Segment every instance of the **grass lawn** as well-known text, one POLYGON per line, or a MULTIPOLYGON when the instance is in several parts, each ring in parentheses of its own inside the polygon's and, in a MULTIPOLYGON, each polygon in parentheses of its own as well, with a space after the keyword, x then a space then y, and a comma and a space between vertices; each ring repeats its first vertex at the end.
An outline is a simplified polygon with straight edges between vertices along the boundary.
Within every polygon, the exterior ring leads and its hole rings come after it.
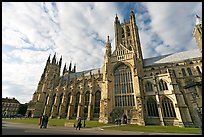
MULTIPOLYGON (((118 130, 132 131, 149 132, 158 132, 179 133, 200 134, 200 129, 198 128, 185 128, 181 127, 167 126, 143 126, 133 125, 127 124, 129 125, 124 125, 109 127, 104 127, 105 129, 118 130)), ((39 123, 39 118, 29 118, 15 119, 11 118, 13 119, 2 119, 2 121, 14 122, 21 123, 37 124, 36 125, 39 123)), ((48 125, 53 126, 64 126, 64 123, 67 122, 72 122, 76 124, 77 122, 76 120, 58 119, 49 119, 48 125)), ((90 120, 91 121, 86 120, 85 123, 87 128, 90 127, 109 126, 114 124, 107 124, 99 123, 98 121, 90 120)), ((82 127, 84 123, 84 122, 82 119, 82 127)))
POLYGON ((183 127, 167 126, 146 126, 130 125, 122 125, 120 126, 110 127, 106 129, 118 130, 133 131, 148 132, 159 132, 174 133, 183 133, 196 134, 200 134, 200 129, 198 128, 187 128, 183 127))
MULTIPOLYGON (((39 124, 39 118, 28 118, 16 119, 13 118, 9 119, 2 119, 2 121, 15 122, 19 123, 23 123, 36 124, 36 125, 39 124)), ((77 122, 77 121, 73 119, 74 120, 60 119, 49 119, 48 125, 53 126, 64 126, 65 122, 71 122, 75 123, 76 126, 77 122)), ((90 121, 87 120, 85 121, 86 127, 96 127, 108 125, 112 125, 114 124, 109 124, 99 123, 99 122, 95 120, 92 120, 90 121)), ((84 124, 84 120, 82 120, 82 127, 84 124)))

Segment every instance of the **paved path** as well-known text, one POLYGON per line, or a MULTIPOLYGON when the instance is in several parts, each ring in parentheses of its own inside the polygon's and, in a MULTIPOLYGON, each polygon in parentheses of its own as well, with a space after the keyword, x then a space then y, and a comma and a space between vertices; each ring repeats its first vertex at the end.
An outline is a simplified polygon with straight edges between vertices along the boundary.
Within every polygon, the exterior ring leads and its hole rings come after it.
MULTIPOLYGON (((38 125, 32 124, 15 123, 11 122, 4 122, 3 120, 2 125, 2 135, 61 135, 59 134, 64 135, 193 135, 191 134, 165 133, 159 133, 145 132, 127 131, 123 131, 104 129, 103 127, 85 128, 81 128, 81 130, 80 131, 75 129, 75 128, 70 127, 54 126, 49 126, 48 124, 48 128, 44 129, 40 129, 38 125)), ((193 134, 196 135, 198 134, 193 134)))

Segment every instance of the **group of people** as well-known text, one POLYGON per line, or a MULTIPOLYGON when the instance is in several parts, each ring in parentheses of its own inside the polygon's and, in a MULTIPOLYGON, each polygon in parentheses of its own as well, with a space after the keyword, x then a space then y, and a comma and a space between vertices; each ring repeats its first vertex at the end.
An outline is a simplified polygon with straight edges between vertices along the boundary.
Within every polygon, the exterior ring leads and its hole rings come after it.
MULTIPOLYGON (((41 115, 40 118, 39 127, 42 128, 47 128, 48 120, 49 119, 47 115, 41 115)), ((76 129, 77 131, 77 127, 80 131, 81 126, 82 128, 81 117, 78 117, 77 122, 76 129)))
POLYGON ((115 119, 114 123, 115 121, 115 124, 120 125, 121 125, 121 120, 122 119, 119 118, 115 119))
POLYGON ((47 115, 42 115, 40 118, 40 123, 39 121, 40 128, 47 128, 48 120, 49 119, 47 115))
POLYGON ((127 116, 125 115, 123 115, 123 121, 119 118, 121 117, 117 117, 114 122, 115 124, 120 125, 121 125, 122 121, 124 123, 122 124, 127 124, 127 116))

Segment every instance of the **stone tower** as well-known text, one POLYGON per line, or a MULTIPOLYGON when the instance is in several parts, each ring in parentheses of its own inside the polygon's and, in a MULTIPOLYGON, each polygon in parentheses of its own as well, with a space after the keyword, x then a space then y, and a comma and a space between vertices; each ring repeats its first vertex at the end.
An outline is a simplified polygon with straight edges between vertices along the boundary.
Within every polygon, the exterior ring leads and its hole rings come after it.
POLYGON ((193 33, 194 36, 198 45, 198 47, 202 53, 202 22, 199 16, 197 14, 196 16, 196 22, 193 33))
POLYGON ((47 106, 46 104, 48 104, 48 102, 47 102, 52 94, 51 92, 53 91, 54 87, 55 87, 59 84, 60 70, 62 62, 62 57, 61 57, 59 62, 56 62, 56 52, 55 55, 53 57, 52 62, 50 62, 50 56, 48 57, 43 73, 39 82, 37 88, 36 92, 33 94, 32 105, 30 105, 31 108, 28 108, 33 111, 28 113, 32 113, 33 117, 37 117, 44 113, 45 115, 45 113, 49 115, 50 113, 50 106, 47 106), (43 107, 42 106, 46 105, 45 109, 44 107, 43 107), (34 109, 32 110, 33 107, 34 109))
POLYGON ((124 21, 124 23, 120 23, 118 16, 116 15, 114 23, 115 35, 115 39, 116 49, 111 54, 111 45, 108 37, 106 45, 106 52, 104 57, 103 74, 103 78, 101 98, 101 105, 99 122, 104 122, 106 123, 111 122, 117 117, 121 117, 126 114, 130 119, 131 123, 140 125, 144 125, 144 122, 142 108, 142 93, 139 91, 143 91, 141 85, 141 81, 142 82, 141 78, 143 74, 143 60, 140 42, 138 30, 136 23, 135 16, 133 11, 130 12, 130 17, 129 21, 124 21))

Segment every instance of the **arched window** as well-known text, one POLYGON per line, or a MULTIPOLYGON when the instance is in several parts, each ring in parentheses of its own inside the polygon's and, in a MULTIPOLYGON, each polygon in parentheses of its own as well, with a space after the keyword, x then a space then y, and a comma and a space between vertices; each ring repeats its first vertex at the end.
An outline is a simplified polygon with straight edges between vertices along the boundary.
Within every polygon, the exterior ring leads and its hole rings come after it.
POLYGON ((184 68, 181 69, 183 76, 186 76, 186 73, 184 68))
POLYGON ((59 114, 60 106, 62 103, 63 93, 61 93, 59 101, 58 110, 58 112, 59 114))
POLYGON ((124 29, 122 27, 122 38, 126 37, 125 36, 124 33, 124 29))
POLYGON ((166 90, 168 90, 168 87, 166 82, 161 79, 159 82, 159 86, 161 91, 166 90))
POLYGON ((67 116, 68 108, 68 107, 70 103, 71 93, 69 93, 67 99, 66 107, 65 108, 65 112, 67 116))
MULTIPOLYGON (((48 103, 49 97, 49 95, 47 95, 45 100, 44 107, 43 113, 45 110, 45 108, 48 103)), ((2 106, 3 106, 3 105, 2 104, 2 106)))
POLYGON ((53 96, 51 106, 50 113, 50 115, 53 107, 54 101, 55 103, 56 94, 56 92, 53 96))
POLYGON ((48 97, 49 99, 49 95, 46 96, 45 104, 43 105, 47 105, 49 100, 48 97))
POLYGON ((196 68, 199 75, 202 74, 202 73, 199 67, 197 66, 196 68))
POLYGON ((130 36, 130 30, 128 26, 126 27, 127 35, 128 36, 130 36))
POLYGON ((101 92, 99 91, 98 90, 95 94, 95 100, 94 109, 94 113, 99 113, 100 111, 100 106, 101 92))
POLYGON ((169 98, 165 97, 162 99, 162 111, 163 109, 162 113, 163 111, 163 116, 166 117, 176 117, 176 116, 173 104, 171 100, 169 98))
POLYGON ((87 113, 88 111, 89 100, 90 96, 90 92, 88 90, 85 95, 85 102, 84 103, 86 107, 84 112, 87 113))
POLYGON ((188 73, 190 76, 193 75, 191 69, 189 68, 187 68, 188 73))
POLYGON ((147 104, 148 116, 159 116, 158 113, 157 102, 156 104, 155 98, 154 100, 151 96, 149 99, 148 97, 147 104))
POLYGON ((175 70, 172 70, 172 73, 175 78, 176 76, 176 74, 175 70))
POLYGON ((132 76, 131 69, 127 66, 125 64, 121 64, 114 72, 114 82, 115 98, 115 105, 116 107, 129 106, 135 106, 134 97, 133 87, 132 80, 132 76))
POLYGON ((75 107, 74 112, 76 114, 78 110, 79 99, 80 97, 80 93, 79 91, 76 95, 75 107))
POLYGON ((148 81, 145 85, 146 92, 150 92, 153 91, 153 87, 152 83, 148 81))

